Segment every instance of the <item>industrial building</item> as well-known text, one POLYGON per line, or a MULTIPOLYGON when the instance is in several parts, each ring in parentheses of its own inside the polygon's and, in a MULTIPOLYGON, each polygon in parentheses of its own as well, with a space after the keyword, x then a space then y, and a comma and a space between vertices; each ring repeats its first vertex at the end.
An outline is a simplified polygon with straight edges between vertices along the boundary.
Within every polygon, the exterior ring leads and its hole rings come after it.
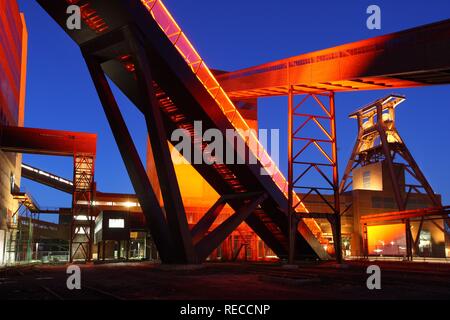
MULTIPOLYGON (((25 92, 27 51, 27 30, 24 17, 20 13, 16 1, 3 1, 0 17, 0 47, 1 51, 0 60, 0 79, 1 83, 0 100, 0 126, 23 126, 24 122, 25 92)), ((15 246, 18 235, 17 227, 19 222, 19 216, 17 212, 20 200, 19 195, 21 175, 21 155, 14 153, 6 153, 0 150, 0 249, 0 263, 14 261, 14 256, 17 249, 15 246)))
MULTIPOLYGON (((448 220, 438 214, 448 212, 448 207, 442 207, 441 195, 435 193, 401 137, 396 127, 396 108, 405 101, 405 96, 389 95, 371 103, 352 113, 349 117, 357 120, 358 135, 339 188, 342 223, 343 251, 345 256, 389 256, 408 257, 407 249, 410 245, 416 256, 426 257, 447 258, 449 245, 448 220), (435 211, 426 208, 442 208, 435 211), (409 229, 409 240, 406 236, 409 229), (378 126, 382 120, 384 125, 378 126), (412 241, 409 246, 406 241, 412 241), (401 207, 403 214, 398 211, 401 207)), ((327 209, 319 197, 315 196, 304 202, 313 212, 323 212, 327 209)), ((325 222, 320 227, 330 235, 332 232, 325 222)))
POLYGON ((317 259, 326 260, 377 255, 411 258, 415 256, 446 258, 450 253, 448 217, 450 208, 443 205, 439 194, 432 189, 395 127, 395 108, 406 99, 402 96, 388 95, 361 108, 349 116, 357 120, 358 138, 342 179, 338 176, 335 93, 339 92, 412 87, 450 83, 450 60, 450 46, 441 44, 440 39, 449 35, 450 20, 440 22, 233 72, 210 70, 164 5, 160 0, 105 1, 37 0, 44 9, 80 48, 105 113, 136 194, 119 194, 97 190, 95 180, 96 134, 35 128, 24 128, 27 43, 26 17, 20 14, 16 0, 6 0, 0 14, 1 110, 0 145, 0 264, 11 264, 36 260, 44 262, 135 260, 151 260, 171 264, 193 264, 205 261, 250 261, 317 259), (197 143, 193 121, 202 120, 205 130, 258 129, 258 99, 272 96, 288 96, 289 171, 286 179, 255 135, 245 136, 238 134, 235 139, 245 145, 245 155, 232 146, 236 159, 251 153, 258 159, 255 164, 205 164, 173 163, 167 141, 173 129, 182 128, 193 138, 193 149, 206 150, 205 142, 197 143), (110 79, 134 104, 146 121, 148 133, 147 160, 142 163, 106 77, 110 79), (40 206, 33 196, 20 188, 20 182, 24 177, 72 195, 72 207, 49 210, 40 206), (73 157, 73 178, 62 177, 21 162, 21 153, 73 157), (82 31, 65 28, 66 9, 72 3, 81 7, 82 31), (412 49, 434 48, 426 57, 417 56, 402 62, 403 56, 412 49), (38 218, 43 213, 59 215, 59 223, 48 223, 38 218), (304 184, 302 179, 313 171, 318 175, 315 185, 304 184), (319 129, 320 135, 310 135, 309 124, 319 129))

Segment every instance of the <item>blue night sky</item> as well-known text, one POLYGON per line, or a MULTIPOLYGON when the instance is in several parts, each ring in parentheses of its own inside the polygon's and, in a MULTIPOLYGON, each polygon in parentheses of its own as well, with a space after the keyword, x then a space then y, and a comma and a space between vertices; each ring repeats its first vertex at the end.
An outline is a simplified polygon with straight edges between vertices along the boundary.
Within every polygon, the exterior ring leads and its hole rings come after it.
MULTIPOLYGON (((226 70, 234 70, 366 38, 397 31, 449 18, 450 14, 450 0, 416 1, 381 1, 349 0, 345 1, 245 0, 212 1, 208 0, 185 1, 165 0, 167 6, 210 67, 226 70), (380 5, 382 12, 382 30, 368 30, 366 26, 366 8, 372 4, 380 5)), ((133 189, 126 172, 79 49, 34 0, 19 0, 20 7, 26 16, 29 33, 29 51, 25 125, 35 127, 98 133, 96 168, 96 178, 98 189, 105 192, 117 192, 132 193, 133 189)), ((436 86, 425 88, 349 93, 337 93, 336 98, 337 109, 340 169, 343 170, 356 137, 356 126, 353 120, 347 118, 348 114, 357 108, 390 93, 405 94, 408 100, 397 109, 399 131, 422 170, 437 193, 443 194, 444 203, 450 204, 450 172, 447 161, 450 157, 450 132, 448 128, 450 116, 450 86, 436 86)), ((284 172, 287 168, 286 147, 286 123, 287 115, 286 98, 260 99, 259 120, 260 128, 280 128, 281 142, 280 166, 284 172)), ((116 96, 124 114, 141 155, 144 159, 146 130, 141 115, 125 97, 116 90, 116 96)), ((71 196, 23 179, 23 186, 33 194, 42 207, 70 207, 71 196)), ((67 178, 72 176, 72 158, 24 155, 24 162, 55 173, 67 178)))

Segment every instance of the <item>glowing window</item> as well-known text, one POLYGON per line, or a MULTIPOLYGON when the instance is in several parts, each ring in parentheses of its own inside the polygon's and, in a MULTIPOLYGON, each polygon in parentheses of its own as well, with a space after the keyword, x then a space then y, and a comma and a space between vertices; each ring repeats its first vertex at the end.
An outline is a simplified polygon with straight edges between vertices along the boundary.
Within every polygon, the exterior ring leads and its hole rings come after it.
POLYGON ((370 171, 367 171, 363 172, 363 188, 366 189, 370 188, 370 171))
POLYGON ((15 190, 15 176, 12 172, 10 175, 10 191, 12 194, 15 190))
POLYGON ((109 219, 108 223, 109 228, 124 228, 124 219, 109 219))
POLYGON ((368 226, 367 230, 368 234, 368 251, 369 255, 386 256, 403 256, 406 252, 405 224, 390 224, 386 225, 368 226))

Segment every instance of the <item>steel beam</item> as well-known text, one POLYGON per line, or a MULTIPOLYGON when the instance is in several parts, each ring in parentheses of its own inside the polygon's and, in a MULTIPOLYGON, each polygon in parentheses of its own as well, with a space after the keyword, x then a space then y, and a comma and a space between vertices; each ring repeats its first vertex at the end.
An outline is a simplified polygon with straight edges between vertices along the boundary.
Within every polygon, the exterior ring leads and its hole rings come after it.
POLYGON ((73 182, 67 179, 65 179, 56 175, 37 168, 31 166, 27 164, 22 163, 21 170, 21 177, 37 182, 42 184, 56 189, 69 194, 73 193, 73 182))
MULTIPOLYGON (((91 204, 93 200, 94 184, 94 167, 96 148, 96 135, 92 134, 66 131, 17 127, 0 127, 0 149, 11 152, 52 155, 53 156, 72 156, 74 161, 73 186, 67 185, 64 189, 72 193, 72 221, 70 227, 69 260, 72 262, 76 253, 81 252, 86 261, 91 260, 92 254, 93 228, 93 221, 91 218, 91 204), (78 201, 83 201, 87 204, 83 206, 78 206, 78 201), (86 220, 75 219, 81 216, 86 217, 86 220)), ((38 178, 39 182, 43 182, 49 184, 51 179, 39 179, 37 174, 31 178, 38 178)))
POLYGON ((339 177, 338 164, 337 143, 336 120, 335 100, 335 96, 334 92, 330 92, 330 113, 331 117, 330 122, 330 129, 332 141, 331 147, 332 151, 332 157, 333 161, 332 165, 333 173, 333 182, 332 189, 333 187, 334 207, 334 215, 332 220, 333 234, 333 239, 335 251, 336 259, 337 263, 342 263, 342 247, 341 224, 340 194, 339 191, 339 177))
POLYGON ((194 244, 198 243, 208 231, 220 213, 223 208, 226 204, 223 198, 224 197, 220 197, 214 204, 203 216, 196 224, 191 230, 191 233, 194 244))
POLYGON ((260 192, 245 192, 247 193, 230 194, 224 195, 219 198, 214 204, 202 217, 191 230, 191 234, 193 239, 194 244, 199 242, 201 239, 208 231, 220 213, 223 208, 227 203, 227 201, 243 200, 254 197, 260 195, 260 192))
POLYGON ((218 80, 231 98, 247 98, 267 96, 285 95, 291 85, 304 92, 316 93, 325 91, 353 91, 386 89, 421 86, 450 83, 448 72, 450 68, 450 63, 447 58, 450 54, 450 46, 442 44, 443 39, 447 39, 450 31, 450 19, 393 33, 287 58, 219 75, 218 80))
POLYGON ((295 257, 295 236, 297 229, 297 222, 293 220, 295 219, 294 212, 293 195, 294 191, 293 184, 293 135, 294 137, 293 129, 294 95, 292 87, 290 86, 288 96, 288 230, 289 234, 288 235, 289 244, 288 263, 293 265, 295 257))
POLYGON ((199 261, 202 261, 228 237, 244 220, 248 218, 253 211, 267 198, 267 194, 263 193, 263 194, 259 196, 252 200, 248 200, 248 203, 243 204, 235 213, 201 240, 195 247, 198 257, 199 261))
POLYGON ((92 203, 94 199, 95 186, 94 185, 94 171, 95 157, 78 154, 74 149, 73 164, 74 162, 73 179, 72 208, 71 235, 69 249, 69 259, 71 263, 77 254, 81 249, 85 261, 90 261, 92 258, 92 249, 94 234, 94 216, 92 212, 92 203), (79 205, 80 201, 86 202, 86 205, 79 205))
POLYGON ((196 259, 191 235, 189 229, 186 215, 168 144, 168 139, 161 112, 161 108, 155 94, 152 72, 144 49, 138 38, 137 33, 130 28, 124 30, 135 61, 135 67, 138 85, 144 97, 146 107, 142 110, 145 118, 153 156, 163 199, 167 222, 174 242, 174 254, 178 254, 180 261, 184 260, 188 263, 194 263, 196 259))
POLYGON ((0 149, 7 152, 38 154, 61 156, 73 156, 76 149, 78 154, 95 155, 96 151, 96 134, 57 130, 4 126, 0 126, 0 149))
POLYGON ((361 147, 361 140, 363 135, 362 126, 362 120, 360 116, 358 114, 357 118, 358 124, 358 133, 357 140, 354 146, 348 162, 347 163, 342 180, 339 187, 339 193, 341 194, 347 191, 348 187, 351 185, 347 183, 350 179, 354 167, 359 164, 354 162, 357 162, 356 158, 357 154, 361 147))
MULTIPOLYGON (((434 206, 439 207, 437 206, 442 206, 442 204, 438 199, 431 186, 423 173, 418 165, 409 151, 409 150, 405 144, 404 143, 401 152, 400 150, 401 155, 406 161, 413 171, 416 179, 422 186, 425 191, 432 202, 434 206)), ((399 135, 398 132, 397 135, 399 135)))
POLYGON ((379 214, 365 215, 361 217, 361 223, 369 223, 393 221, 406 219, 410 219, 431 216, 440 216, 443 218, 450 216, 450 206, 445 206, 443 207, 423 208, 411 210, 400 211, 383 213, 379 214))
MULTIPOLYGON (((64 0, 55 1, 39 0, 41 4, 72 39, 83 48, 84 55, 92 54, 103 61, 102 68, 105 73, 141 111, 145 95, 136 84, 136 71, 133 59, 128 60, 130 54, 126 40, 120 32, 130 24, 138 28, 148 61, 151 65, 152 76, 159 88, 158 93, 169 101, 167 106, 161 101, 167 131, 180 127, 189 126, 194 120, 203 120, 205 128, 217 128, 223 132, 234 127, 246 127, 238 116, 234 117, 228 111, 224 115, 223 108, 228 104, 226 96, 211 95, 213 89, 205 85, 205 78, 198 72, 194 70, 192 63, 188 61, 187 50, 195 50, 190 46, 184 46, 182 41, 174 44, 173 34, 167 29, 158 25, 158 21, 165 19, 170 24, 176 24, 166 9, 150 13, 139 0, 127 1, 97 1, 91 2, 96 11, 96 16, 111 24, 108 32, 97 32, 87 29, 83 32, 67 30, 65 21, 64 0)), ((263 164, 260 160, 257 164, 248 166, 234 165, 211 166, 195 165, 195 167, 214 189, 220 194, 245 191, 265 191, 270 197, 263 204, 263 208, 248 218, 249 225, 254 226, 257 233, 281 256, 285 256, 287 252, 287 215, 282 174, 276 174, 273 178, 260 174, 263 164)), ((315 256, 319 247, 319 256, 323 256, 323 248, 312 234, 317 234, 315 229, 304 241, 298 234, 296 243, 308 254, 315 256)), ((210 77, 205 65, 199 65, 201 70, 205 69, 207 78, 214 82, 214 78, 210 77)), ((312 223, 308 227, 318 228, 312 223)), ((180 34, 179 40, 185 39, 180 34)), ((257 155, 261 152, 254 150, 257 155)))
POLYGON ((159 205, 159 201, 154 193, 146 172, 124 120, 107 80, 99 63, 93 55, 83 52, 83 55, 99 97, 104 111, 128 173, 136 193, 138 197, 149 228, 158 250, 162 261, 166 263, 172 263, 176 262, 171 251, 173 247, 168 226, 164 218, 164 214, 159 205))

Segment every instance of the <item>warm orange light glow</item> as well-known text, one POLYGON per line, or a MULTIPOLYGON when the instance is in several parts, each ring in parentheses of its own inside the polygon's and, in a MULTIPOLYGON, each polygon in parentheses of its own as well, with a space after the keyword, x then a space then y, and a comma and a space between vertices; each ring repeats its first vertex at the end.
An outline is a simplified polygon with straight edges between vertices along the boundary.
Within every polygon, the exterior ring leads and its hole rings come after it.
POLYGON ((391 225, 367 226, 368 238, 368 249, 369 255, 397 256, 401 256, 405 254, 406 250, 405 225, 403 224, 389 224, 391 225))
POLYGON ((27 61, 28 49, 28 33, 25 20, 23 13, 20 14, 22 25, 22 43, 21 64, 20 87, 19 107, 18 122, 18 126, 23 126, 24 124, 25 100, 26 90, 27 61))
MULTIPOLYGON (((242 133, 250 128, 235 106, 196 50, 165 6, 160 0, 141 0, 157 23, 174 45, 190 67, 193 72, 215 100, 221 109, 242 137, 247 143, 251 151, 255 154, 258 159, 277 185, 287 197, 288 187, 287 180, 277 166, 270 157, 253 132, 247 137, 242 133)), ((304 219, 304 221, 312 231, 316 234, 320 232, 320 228, 314 219, 304 219)), ((308 212, 308 211, 298 196, 294 193, 294 206, 300 203, 296 210, 300 212, 308 212)))
POLYGON ((82 19, 90 29, 91 29, 97 33, 101 33, 107 30, 109 27, 106 23, 103 18, 99 16, 95 9, 91 7, 90 3, 86 3, 80 6, 80 7, 82 19))
POLYGON ((119 57, 119 59, 124 66, 127 71, 132 73, 135 72, 136 68, 135 69, 135 64, 133 63, 131 55, 127 54, 129 55, 123 55, 119 57))

